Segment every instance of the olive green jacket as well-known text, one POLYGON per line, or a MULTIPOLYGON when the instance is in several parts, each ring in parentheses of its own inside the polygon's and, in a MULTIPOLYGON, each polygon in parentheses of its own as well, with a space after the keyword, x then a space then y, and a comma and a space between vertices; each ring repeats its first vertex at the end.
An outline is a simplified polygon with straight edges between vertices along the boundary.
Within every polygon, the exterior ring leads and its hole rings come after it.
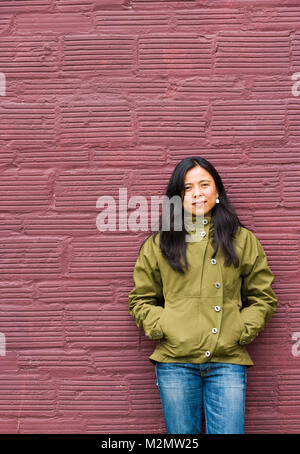
MULTIPOLYGON (((239 268, 224 266, 224 257, 221 251, 212 260, 213 217, 206 214, 207 223, 201 227, 201 240, 187 242, 187 259, 190 266, 184 275, 175 271, 162 255, 159 245, 159 232, 154 241, 152 235, 147 238, 142 246, 134 268, 133 277, 134 286, 129 295, 129 313, 135 318, 137 326, 142 329, 149 338, 159 341, 149 359, 153 362, 182 362, 191 363, 218 362, 232 363, 250 366, 254 364, 245 347, 263 330, 277 307, 277 298, 271 287, 274 277, 268 265, 266 255, 260 242, 250 230, 240 226, 233 243, 240 262, 239 268), (246 297, 246 308, 242 303, 246 297)), ((188 228, 188 235, 198 235, 200 231, 194 231, 188 228)))

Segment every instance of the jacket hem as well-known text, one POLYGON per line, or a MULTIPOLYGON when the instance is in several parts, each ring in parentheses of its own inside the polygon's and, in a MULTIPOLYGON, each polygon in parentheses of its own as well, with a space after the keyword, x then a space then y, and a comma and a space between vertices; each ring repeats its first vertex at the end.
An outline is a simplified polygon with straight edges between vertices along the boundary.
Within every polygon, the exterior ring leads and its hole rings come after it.
POLYGON ((241 354, 234 355, 230 357, 221 357, 213 356, 209 359, 202 357, 189 357, 191 356, 183 357, 173 357, 154 351, 149 359, 154 365, 158 362, 164 362, 168 363, 169 362, 186 363, 201 364, 210 362, 221 363, 228 363, 242 365, 249 367, 254 366, 254 363, 247 352, 242 357, 241 354))

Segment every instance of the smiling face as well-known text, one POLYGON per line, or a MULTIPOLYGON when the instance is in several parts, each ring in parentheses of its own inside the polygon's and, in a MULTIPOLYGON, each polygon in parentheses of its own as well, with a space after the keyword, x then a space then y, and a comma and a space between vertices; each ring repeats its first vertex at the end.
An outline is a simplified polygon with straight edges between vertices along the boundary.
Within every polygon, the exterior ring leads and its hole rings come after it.
POLYGON ((183 209, 195 215, 204 215, 209 214, 211 210, 216 204, 216 199, 219 195, 213 177, 203 168, 198 165, 187 171, 184 180, 184 186, 183 209))

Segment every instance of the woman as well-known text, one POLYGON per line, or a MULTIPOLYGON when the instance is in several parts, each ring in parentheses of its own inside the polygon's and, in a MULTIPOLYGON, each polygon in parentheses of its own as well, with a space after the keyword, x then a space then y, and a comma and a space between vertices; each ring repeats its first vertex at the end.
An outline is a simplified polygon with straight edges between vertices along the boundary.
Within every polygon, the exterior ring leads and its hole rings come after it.
POLYGON ((138 327, 144 330, 147 336, 159 341, 150 359, 155 365, 156 383, 160 393, 167 433, 188 434, 201 434, 202 412, 204 407, 206 433, 244 433, 244 418, 246 375, 246 368, 254 364, 245 347, 262 331, 276 309, 277 299, 271 287, 274 277, 268 265, 266 256, 260 242, 253 233, 242 225, 226 193, 219 174, 210 162, 200 157, 191 157, 181 161, 174 170, 169 182, 166 193, 168 200, 178 197, 181 204, 180 213, 170 204, 170 229, 162 229, 165 214, 160 217, 159 229, 148 237, 141 246, 133 275, 134 287, 129 295, 129 312, 135 319, 138 327), (182 223, 182 229, 174 228, 180 216, 182 223))

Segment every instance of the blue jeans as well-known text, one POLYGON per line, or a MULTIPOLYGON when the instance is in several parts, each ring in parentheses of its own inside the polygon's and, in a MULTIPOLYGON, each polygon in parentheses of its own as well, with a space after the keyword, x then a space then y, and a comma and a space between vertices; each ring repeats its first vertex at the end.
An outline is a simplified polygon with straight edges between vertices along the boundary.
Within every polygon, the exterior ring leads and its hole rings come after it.
POLYGON ((244 422, 246 379, 246 366, 232 364, 211 362, 202 364, 184 363, 167 363, 157 362, 155 369, 156 383, 160 394, 167 434, 200 434, 202 425, 202 407, 204 411, 206 434, 244 434, 244 422))

